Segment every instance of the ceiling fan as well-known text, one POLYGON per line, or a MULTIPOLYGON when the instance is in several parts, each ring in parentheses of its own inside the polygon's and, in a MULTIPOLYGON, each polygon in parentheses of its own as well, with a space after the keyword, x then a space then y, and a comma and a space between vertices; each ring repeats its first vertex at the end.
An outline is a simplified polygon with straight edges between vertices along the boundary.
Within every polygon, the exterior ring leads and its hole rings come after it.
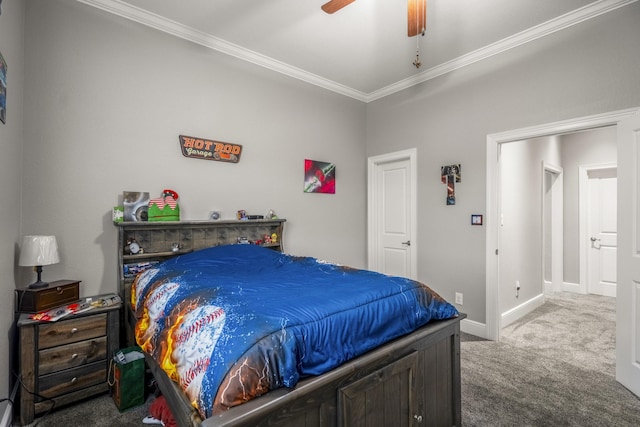
MULTIPOLYGON (((426 24, 426 0, 407 0, 407 9, 408 37, 412 37, 420 34, 424 35, 426 24)), ((329 14, 333 14, 356 0, 331 0, 321 6, 322 10, 329 14)))

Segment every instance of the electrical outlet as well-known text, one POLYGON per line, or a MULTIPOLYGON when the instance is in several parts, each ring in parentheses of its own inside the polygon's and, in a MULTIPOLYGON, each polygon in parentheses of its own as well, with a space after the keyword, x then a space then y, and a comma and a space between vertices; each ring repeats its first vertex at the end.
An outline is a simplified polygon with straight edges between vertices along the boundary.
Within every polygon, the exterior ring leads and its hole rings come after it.
POLYGON ((463 294, 459 292, 456 292, 455 295, 455 303, 461 305, 463 305, 463 294))

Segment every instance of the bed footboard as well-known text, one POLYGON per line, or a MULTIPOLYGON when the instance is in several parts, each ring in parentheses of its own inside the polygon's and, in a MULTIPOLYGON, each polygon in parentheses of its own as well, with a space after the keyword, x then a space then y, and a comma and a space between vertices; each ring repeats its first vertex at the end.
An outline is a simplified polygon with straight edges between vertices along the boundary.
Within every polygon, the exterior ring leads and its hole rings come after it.
POLYGON ((323 375, 301 380, 295 388, 275 390, 221 414, 202 420, 181 391, 159 368, 153 360, 148 359, 148 363, 172 411, 177 423, 182 427, 265 426, 296 427, 368 425, 375 426, 448 426, 461 425, 460 352, 460 321, 467 316, 461 315, 455 319, 433 322, 408 335, 395 340, 363 355, 323 375))

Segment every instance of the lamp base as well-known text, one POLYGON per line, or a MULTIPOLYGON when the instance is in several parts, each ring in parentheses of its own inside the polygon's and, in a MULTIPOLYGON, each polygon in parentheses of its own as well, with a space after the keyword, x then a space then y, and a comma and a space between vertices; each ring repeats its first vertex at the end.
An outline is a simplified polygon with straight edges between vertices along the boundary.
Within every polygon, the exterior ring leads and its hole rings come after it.
POLYGON ((35 266, 35 269, 37 273, 37 278, 36 282, 33 283, 28 286, 29 289, 36 289, 45 288, 49 286, 49 282, 43 282, 41 279, 42 270, 42 266, 35 266))
POLYGON ((45 288, 49 286, 49 283, 39 280, 33 283, 28 286, 29 289, 36 289, 45 288))

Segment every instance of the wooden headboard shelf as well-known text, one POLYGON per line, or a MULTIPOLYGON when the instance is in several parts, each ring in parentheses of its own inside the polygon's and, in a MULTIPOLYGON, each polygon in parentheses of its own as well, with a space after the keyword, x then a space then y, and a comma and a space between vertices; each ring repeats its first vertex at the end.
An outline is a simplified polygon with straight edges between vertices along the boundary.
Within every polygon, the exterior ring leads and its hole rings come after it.
POLYGON ((133 261, 150 258, 150 256, 157 257, 170 257, 188 253, 194 251, 190 249, 188 250, 169 251, 163 252, 148 252, 140 254, 130 255, 123 255, 124 261, 133 261))
MULTIPOLYGON (((261 245, 279 251, 283 252, 283 231, 285 219, 261 219, 257 220, 227 220, 147 222, 119 222, 114 223, 118 230, 117 254, 118 258, 118 284, 119 294, 126 306, 130 299, 131 286, 135 277, 135 264, 153 263, 162 261, 172 257, 208 247, 237 243, 239 238, 245 238, 251 242, 264 239, 265 235, 277 234, 277 242, 261 245), (132 254, 126 251, 127 242, 131 239, 135 239, 142 249, 142 253, 132 254), (172 250, 172 245, 177 245, 178 250, 172 250), (128 267, 134 266, 133 271, 128 267)), ((124 332, 132 331, 125 317, 122 322, 124 332)), ((127 339, 123 344, 132 345, 132 337, 120 334, 127 339)))

